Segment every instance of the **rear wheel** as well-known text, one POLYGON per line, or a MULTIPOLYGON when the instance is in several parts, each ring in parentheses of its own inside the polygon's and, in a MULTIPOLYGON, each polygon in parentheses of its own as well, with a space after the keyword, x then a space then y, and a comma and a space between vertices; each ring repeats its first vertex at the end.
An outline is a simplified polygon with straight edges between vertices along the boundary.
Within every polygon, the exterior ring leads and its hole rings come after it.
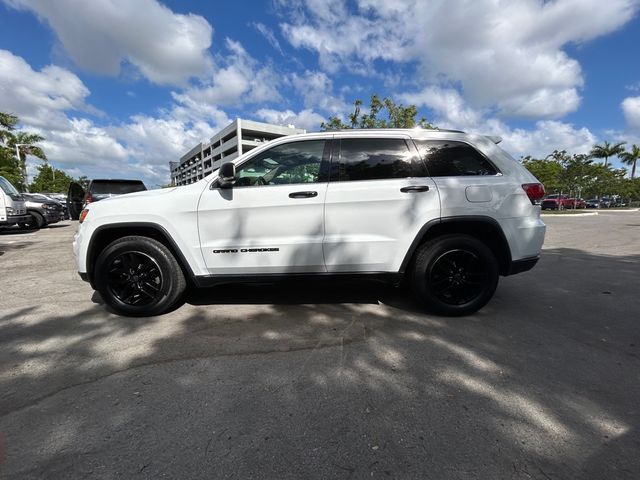
POLYGON ((417 253, 412 274, 412 285, 417 298, 431 310, 437 313, 449 316, 459 316, 474 313, 485 305, 492 297, 497 287, 499 272, 497 260, 489 248, 481 241, 471 236, 454 234, 439 237, 422 245, 417 253))
POLYGON ((167 247, 156 240, 146 237, 129 236, 116 240, 105 248, 99 255, 95 265, 95 285, 107 305, 118 314, 130 316, 150 316, 164 313, 176 304, 185 290, 186 282, 181 268, 167 247))

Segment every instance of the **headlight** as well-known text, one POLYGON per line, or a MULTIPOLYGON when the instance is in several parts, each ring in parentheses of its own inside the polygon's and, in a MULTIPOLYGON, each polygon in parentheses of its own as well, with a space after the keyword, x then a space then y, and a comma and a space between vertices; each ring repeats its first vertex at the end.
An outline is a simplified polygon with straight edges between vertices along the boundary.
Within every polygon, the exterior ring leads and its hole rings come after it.
POLYGON ((54 206, 56 205, 51 204, 43 204, 43 208, 50 210, 57 208, 54 206))
POLYGON ((6 207, 6 211, 7 215, 12 215, 14 213, 14 209, 11 207, 6 207))

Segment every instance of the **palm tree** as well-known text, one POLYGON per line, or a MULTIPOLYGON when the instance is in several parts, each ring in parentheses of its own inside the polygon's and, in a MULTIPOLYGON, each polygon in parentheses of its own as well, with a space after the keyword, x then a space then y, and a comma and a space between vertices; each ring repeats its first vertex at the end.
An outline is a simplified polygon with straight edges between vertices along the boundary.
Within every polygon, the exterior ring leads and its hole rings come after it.
POLYGON ((27 180, 26 157, 28 155, 36 156, 46 162, 47 158, 43 150, 35 144, 44 140, 45 139, 41 135, 24 132, 15 132, 17 133, 12 133, 7 142, 7 147, 14 149, 18 154, 18 161, 25 188, 27 190, 27 180))
POLYGON ((615 156, 619 155, 625 151, 624 146, 626 142, 620 142, 612 145, 608 141, 604 141, 602 145, 595 145, 592 149, 589 155, 594 158, 604 158, 604 167, 606 168, 608 164, 608 157, 615 156))
POLYGON ((633 144, 630 152, 622 152, 619 156, 623 163, 632 167, 631 174, 631 179, 634 179, 636 170, 636 164, 639 159, 640 161, 640 148, 635 144, 633 144))

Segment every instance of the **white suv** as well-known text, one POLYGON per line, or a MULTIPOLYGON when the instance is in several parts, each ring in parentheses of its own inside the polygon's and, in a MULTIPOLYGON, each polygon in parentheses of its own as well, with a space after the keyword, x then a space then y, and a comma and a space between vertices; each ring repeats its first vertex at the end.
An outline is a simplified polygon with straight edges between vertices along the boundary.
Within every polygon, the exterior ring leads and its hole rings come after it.
POLYGON ((116 313, 135 316, 154 315, 167 311, 179 301, 188 284, 197 287, 236 282, 271 281, 294 276, 302 282, 315 276, 360 276, 398 283, 405 278, 428 309, 444 315, 462 315, 474 312, 486 304, 495 292, 499 276, 530 270, 538 260, 545 232, 538 204, 545 190, 535 177, 495 144, 499 139, 453 131, 416 129, 412 130, 355 130, 286 136, 249 151, 202 180, 187 186, 129 194, 90 205, 83 211, 74 246, 78 270, 116 313))

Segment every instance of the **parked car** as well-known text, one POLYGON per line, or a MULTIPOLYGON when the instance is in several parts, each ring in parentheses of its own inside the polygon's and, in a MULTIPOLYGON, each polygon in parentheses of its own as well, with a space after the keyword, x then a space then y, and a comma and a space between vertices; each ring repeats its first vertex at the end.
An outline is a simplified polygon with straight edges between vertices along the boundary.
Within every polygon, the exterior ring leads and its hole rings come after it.
POLYGON ((89 203, 95 202, 103 199, 130 193, 133 193, 147 190, 145 185, 141 180, 119 179, 95 179, 90 181, 86 192, 79 183, 71 183, 69 188, 67 204, 71 219, 78 220, 81 212, 89 203))
POLYGON ((46 196, 55 200, 59 202, 63 205, 65 214, 65 219, 69 219, 70 218, 67 204, 67 195, 63 193, 43 193, 45 192, 39 194, 46 196))
POLYGON ((542 210, 562 210, 568 208, 573 208, 572 199, 565 195, 557 194, 553 194, 547 196, 542 200, 541 205, 542 210))
POLYGON ((586 200, 585 205, 586 203, 586 208, 593 209, 597 209, 601 207, 600 202, 600 200, 596 198, 594 198, 586 200))
POLYGON ((30 218, 27 214, 24 198, 12 184, 5 178, 0 175, 0 227, 16 225, 22 222, 29 221, 30 218))
POLYGON ((584 199, 580 198, 569 198, 567 203, 566 208, 575 209, 585 209, 586 207, 586 202, 584 199))
POLYGON ((22 193, 25 199, 26 209, 29 217, 28 221, 19 223, 20 228, 41 228, 50 224, 56 223, 64 219, 64 209, 61 203, 48 197, 38 194, 22 193))
POLYGON ((539 257, 545 233, 538 202, 544 197, 544 185, 496 144, 500 139, 456 131, 408 129, 334 131, 282 137, 248 151, 201 180, 186 186, 137 193, 86 205, 73 244, 79 275, 98 291, 108 307, 121 315, 144 316, 162 314, 177 304, 188 285, 209 286, 227 283, 270 282, 289 278, 303 284, 317 278, 378 279, 396 284, 404 280, 413 287, 417 299, 430 310, 444 315, 465 315, 481 309, 494 295, 500 275, 512 275, 533 268, 539 257))

